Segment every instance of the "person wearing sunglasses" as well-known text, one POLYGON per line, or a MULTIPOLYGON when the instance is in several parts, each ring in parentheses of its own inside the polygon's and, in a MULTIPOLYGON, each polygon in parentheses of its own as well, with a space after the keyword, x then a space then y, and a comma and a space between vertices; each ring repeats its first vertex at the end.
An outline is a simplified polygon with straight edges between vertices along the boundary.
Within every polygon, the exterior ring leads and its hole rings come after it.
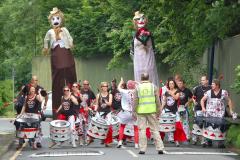
POLYGON ((63 120, 67 120, 70 124, 71 132, 71 136, 72 144, 74 148, 76 147, 75 138, 76 131, 75 130, 75 123, 76 117, 73 105, 78 105, 78 100, 71 94, 70 89, 68 86, 65 86, 63 89, 63 95, 61 99, 61 104, 57 110, 56 113, 58 114, 59 112, 58 119, 63 120))
MULTIPOLYGON (((97 94, 96 99, 96 105, 95 112, 96 110, 99 114, 101 118, 106 119, 107 119, 107 115, 111 112, 111 108, 113 97, 111 93, 109 93, 108 88, 108 83, 106 82, 101 82, 101 88, 99 93, 97 94)), ((107 138, 105 139, 103 143, 104 143, 106 147, 110 147, 110 145, 112 142, 112 128, 110 124, 109 130, 107 134, 107 138)), ((92 137, 89 136, 88 145, 93 142, 92 137)))

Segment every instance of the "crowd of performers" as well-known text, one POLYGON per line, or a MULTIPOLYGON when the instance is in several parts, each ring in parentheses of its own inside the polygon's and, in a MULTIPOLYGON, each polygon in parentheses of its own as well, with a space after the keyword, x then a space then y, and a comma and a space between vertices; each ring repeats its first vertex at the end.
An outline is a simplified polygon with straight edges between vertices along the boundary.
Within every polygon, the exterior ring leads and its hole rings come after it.
MULTIPOLYGON (((139 149, 139 139, 147 137, 150 141, 154 134, 150 128, 144 125, 146 131, 138 130, 144 122, 138 122, 142 119, 137 115, 135 107, 137 97, 141 97, 141 94, 137 93, 140 83, 132 80, 125 82, 122 77, 118 85, 114 79, 109 87, 108 82, 101 82, 99 92, 96 97, 90 86, 89 81, 84 80, 82 84, 74 83, 70 86, 65 86, 62 91, 61 104, 56 111, 57 119, 68 121, 70 125, 69 127, 71 143, 73 147, 86 145, 90 145, 95 139, 101 139, 101 143, 108 147, 112 145, 114 139, 118 140, 117 148, 121 148, 126 140, 130 140, 134 142, 134 147, 139 149)), ((180 143, 189 143, 191 139, 192 144, 196 145, 198 141, 203 147, 207 146, 211 146, 213 141, 218 142, 218 147, 224 147, 224 141, 227 128, 227 124, 224 118, 227 113, 234 116, 231 101, 226 90, 221 89, 220 80, 214 79, 211 86, 208 85, 208 80, 207 76, 202 76, 200 85, 191 90, 187 88, 183 79, 177 77, 173 78, 169 78, 164 86, 157 90, 161 105, 158 117, 158 126, 153 129, 157 131, 159 137, 163 140, 173 143, 177 146, 180 146, 180 143), (193 113, 194 121, 192 130, 190 129, 189 122, 189 113, 193 113), (194 107, 190 108, 191 103, 194 107)), ((23 133, 21 131, 24 127, 25 123, 21 123, 21 120, 27 119, 28 114, 38 115, 39 121, 26 122, 32 125, 28 129, 38 128, 33 137, 29 138, 29 142, 34 150, 41 146, 41 142, 42 136, 40 122, 43 115, 41 111, 45 109, 48 99, 48 97, 45 90, 37 84, 37 77, 33 76, 31 82, 22 88, 19 99, 25 96, 24 104, 22 109, 17 108, 19 121, 15 121, 17 132, 17 137, 19 137, 19 144, 18 148, 22 146, 26 137, 30 136, 28 132, 32 132, 25 129, 23 133), (41 104, 43 100, 44 104, 41 104)), ((61 145, 63 141, 53 138, 50 147, 57 145, 61 145)))
MULTIPOLYGON (((134 66, 134 80, 125 81, 121 78, 119 85, 114 79, 109 87, 108 82, 101 82, 99 92, 96 96, 92 91, 88 80, 84 80, 82 84, 77 83, 75 63, 71 51, 73 47, 73 40, 68 30, 63 26, 64 18, 63 14, 56 6, 50 13, 48 19, 52 26, 48 31, 44 39, 44 54, 48 54, 49 49, 51 53, 52 87, 52 98, 53 120, 50 124, 50 137, 52 142, 49 147, 57 145, 61 146, 62 143, 70 139, 73 147, 77 147, 76 140, 81 145, 90 145, 96 139, 100 139, 102 144, 109 148, 112 144, 114 139, 118 140, 117 148, 121 148, 125 141, 130 138, 134 143, 134 147, 140 150, 139 154, 144 154, 147 147, 147 139, 153 139, 159 154, 163 154, 164 148, 162 140, 166 140, 179 146, 182 143, 188 143, 192 137, 192 143, 196 145, 199 140, 203 146, 212 145, 212 141, 219 142, 218 147, 224 147, 224 141, 227 128, 226 122, 224 118, 227 106, 229 107, 229 114, 234 117, 231 100, 226 90, 221 89, 219 80, 213 80, 211 86, 208 85, 208 80, 207 76, 201 76, 201 84, 192 90, 187 88, 185 82, 180 76, 176 76, 167 80, 166 84, 160 87, 155 57, 155 47, 152 33, 146 27, 148 21, 144 14, 138 11, 134 14, 133 21, 136 31, 133 36, 131 49, 130 53, 132 57, 134 66), (191 130, 189 126, 189 118, 191 111, 190 104, 193 104, 194 124, 191 130)), ((16 108, 18 115, 15 122, 16 128, 16 134, 19 139, 19 144, 18 148, 22 147, 25 139, 29 139, 29 143, 34 150, 41 146, 42 135, 40 122, 45 119, 42 112, 46 107, 48 99, 48 95, 44 89, 38 85, 36 76, 33 76, 31 82, 23 87, 16 101, 16 108)))

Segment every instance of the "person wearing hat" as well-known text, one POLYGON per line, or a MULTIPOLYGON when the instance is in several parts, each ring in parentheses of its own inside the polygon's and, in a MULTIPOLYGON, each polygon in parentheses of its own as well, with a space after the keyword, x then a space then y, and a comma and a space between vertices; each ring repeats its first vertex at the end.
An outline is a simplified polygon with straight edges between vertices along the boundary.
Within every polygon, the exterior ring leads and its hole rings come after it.
POLYGON ((134 13, 136 14, 133 18, 133 22, 136 29, 136 31, 133 36, 132 45, 130 53, 131 54, 133 58, 134 68, 134 75, 135 81, 141 82, 141 74, 144 73, 149 73, 149 80, 153 83, 158 87, 159 87, 159 80, 158 75, 155 58, 154 49, 155 49, 154 44, 152 33, 146 28, 147 23, 147 19, 144 14, 138 11, 134 13))
POLYGON ((66 85, 72 84, 77 81, 75 65, 74 58, 72 54, 70 49, 73 47, 73 40, 69 32, 65 26, 64 28, 64 16, 62 12, 56 7, 55 6, 51 12, 50 10, 50 13, 48 17, 49 22, 51 23, 52 27, 46 34, 45 38, 44 39, 44 47, 43 51, 44 55, 48 55, 49 47, 51 50, 51 58, 52 80, 52 100, 53 114, 54 120, 56 117, 55 112, 58 107, 61 103, 61 98, 62 88, 66 85))

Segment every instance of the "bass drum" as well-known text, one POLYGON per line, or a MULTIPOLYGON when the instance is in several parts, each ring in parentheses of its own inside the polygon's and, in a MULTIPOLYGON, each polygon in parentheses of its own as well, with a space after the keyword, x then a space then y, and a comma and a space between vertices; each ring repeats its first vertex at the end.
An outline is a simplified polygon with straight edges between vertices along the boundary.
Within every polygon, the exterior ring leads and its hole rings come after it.
POLYGON ((106 139, 106 138, 109 128, 110 125, 109 124, 105 119, 98 117, 92 117, 88 128, 87 134, 92 137, 94 138, 101 139, 106 139))
POLYGON ((16 127, 16 137, 21 138, 27 139, 39 137, 40 119, 38 114, 30 113, 26 113, 20 116, 15 120, 14 124, 16 127))
POLYGON ((176 130, 176 115, 173 114, 168 112, 169 113, 162 113, 159 119, 160 126, 159 129, 160 132, 172 132, 176 130))
POLYGON ((54 140, 52 141, 63 142, 67 140, 70 139, 71 130, 70 129, 70 123, 68 121, 62 120, 55 120, 50 122, 50 139, 54 140))
POLYGON ((130 124, 126 124, 125 128, 124 129, 124 135, 132 137, 134 137, 134 125, 130 124))
POLYGON ((226 136, 226 132, 227 128, 226 120, 222 118, 214 117, 209 117, 205 118, 205 120, 203 128, 203 136, 206 138, 213 140, 225 140, 226 136))

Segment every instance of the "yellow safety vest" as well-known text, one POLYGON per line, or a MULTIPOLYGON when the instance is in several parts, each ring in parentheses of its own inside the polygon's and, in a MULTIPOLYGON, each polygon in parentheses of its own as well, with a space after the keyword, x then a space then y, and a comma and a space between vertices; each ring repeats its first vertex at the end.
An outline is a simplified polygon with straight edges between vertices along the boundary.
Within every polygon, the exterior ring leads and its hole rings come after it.
POLYGON ((145 114, 152 113, 156 113, 157 109, 155 96, 154 89, 154 85, 152 83, 148 82, 144 83, 140 83, 137 89, 138 93, 138 96, 139 100, 138 105, 136 109, 136 112, 139 114, 145 114))

